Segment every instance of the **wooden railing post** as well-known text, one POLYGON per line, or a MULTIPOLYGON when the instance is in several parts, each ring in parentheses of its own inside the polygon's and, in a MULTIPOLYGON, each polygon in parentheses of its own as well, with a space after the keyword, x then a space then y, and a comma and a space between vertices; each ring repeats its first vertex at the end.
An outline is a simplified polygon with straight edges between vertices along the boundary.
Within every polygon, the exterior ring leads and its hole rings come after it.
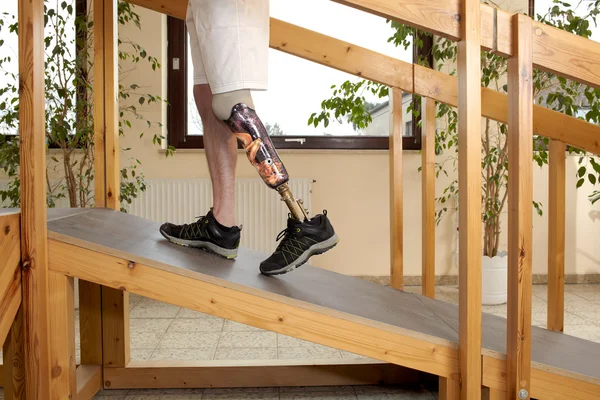
POLYGON ((479 400, 481 396, 481 273, 482 252, 481 201, 481 96, 480 67, 480 0, 475 0, 462 0, 461 39, 458 45, 458 72, 459 88, 458 111, 459 215, 459 341, 461 384, 461 399, 466 400, 479 400))
MULTIPOLYGON (((96 173, 95 194, 95 207, 105 207, 120 210, 119 202, 120 186, 118 106, 117 9, 116 0, 94 0, 94 70, 95 166, 96 173)), ((86 361, 94 364, 101 363, 110 367, 125 367, 129 362, 129 293, 85 282, 79 282, 83 284, 80 290, 80 308, 83 307, 81 332, 82 336, 82 361, 85 354, 86 361), (102 330, 102 335, 96 330, 99 325, 102 330), (99 350, 103 351, 100 358, 99 350)))
POLYGON ((516 13, 513 18, 513 55, 508 61, 508 93, 509 97, 508 152, 509 173, 508 184, 508 290, 507 307, 508 311, 507 326, 507 399, 529 399, 530 390, 531 341, 532 281, 532 191, 533 113, 532 18, 516 13))
POLYGON ((422 294, 431 298, 435 298, 435 128, 435 119, 436 113, 434 100, 425 96, 422 100, 422 116, 421 120, 423 124, 422 129, 422 294))
POLYGON ((391 262, 390 281, 391 288, 402 290, 404 285, 403 272, 403 200, 402 135, 403 130, 402 99, 402 90, 392 87, 390 99, 390 173, 390 220, 391 224, 390 239, 390 258, 391 262))
POLYGON ((564 274, 565 252, 565 199, 566 195, 565 180, 565 152, 566 148, 565 143, 550 139, 549 152, 549 189, 548 212, 548 233, 549 237, 548 256, 548 296, 547 329, 562 332, 564 328, 564 274))
POLYGON ((22 302, 25 367, 26 399, 42 399, 50 397, 50 379, 48 291, 48 274, 46 186, 45 95, 44 57, 44 0, 20 0, 18 21, 19 29, 19 83, 20 87, 19 110, 20 160, 21 250, 23 271, 22 278, 23 304, 22 302))

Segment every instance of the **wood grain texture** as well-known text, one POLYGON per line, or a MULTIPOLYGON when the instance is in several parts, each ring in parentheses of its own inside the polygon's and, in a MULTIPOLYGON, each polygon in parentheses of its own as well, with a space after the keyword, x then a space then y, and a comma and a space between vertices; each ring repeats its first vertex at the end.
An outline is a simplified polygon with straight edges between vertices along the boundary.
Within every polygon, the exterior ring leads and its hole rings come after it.
POLYGON ((4 340, 8 335, 16 315, 22 303, 21 272, 19 266, 12 271, 9 282, 2 282, 7 285, 0 300, 0 339, 4 340))
POLYGON ((97 392, 101 390, 103 386, 102 377, 102 367, 99 365, 88 365, 82 364, 77 367, 76 374, 76 380, 77 384, 76 393, 73 400, 88 400, 93 399, 97 392))
POLYGON ((509 397, 516 398, 520 390, 525 390, 530 394, 531 344, 532 279, 532 215, 533 183, 532 179, 533 125, 532 120, 533 84, 531 19, 527 16, 516 14, 513 21, 514 33, 514 42, 513 49, 516 54, 508 60, 509 121, 507 138, 508 144, 508 162, 510 166, 508 181, 508 259, 507 336, 507 385, 506 390, 509 397))
POLYGON ((570 33, 539 22, 532 22, 533 40, 533 61, 539 69, 551 72, 558 71, 563 76, 585 84, 600 88, 600 43, 570 33))
POLYGON ((19 308, 11 326, 9 333, 4 342, 3 349, 3 364, 2 368, 4 395, 5 400, 26 400, 25 389, 25 366, 23 322, 22 308, 19 308))
POLYGON ((431 298, 435 298, 435 178, 435 150, 436 112, 435 101, 430 98, 423 98, 422 103, 422 153, 422 260, 422 294, 431 298))
POLYGON ((81 280, 79 280, 79 305, 81 364, 102 365, 102 311, 101 286, 97 284, 81 280))
POLYGON ((402 146, 403 127, 402 92, 398 89, 392 89, 390 105, 390 155, 389 159, 390 167, 390 264, 390 284, 394 289, 402 290, 404 285, 403 266, 403 169, 402 146))
POLYGON ((21 259, 20 242, 21 238, 20 225, 20 214, 6 214, 0 217, 0 341, 4 341, 4 339, 8 334, 16 314, 21 304, 22 291, 21 290, 21 259))
POLYGON ((505 400, 507 399, 507 395, 505 391, 493 388, 484 388, 482 394, 482 399, 485 400, 505 400))
POLYGON ((478 400, 481 396, 481 270, 482 238, 481 215, 481 97, 480 74, 480 0, 464 0, 462 3, 461 40, 458 44, 458 154, 459 212, 459 319, 461 400, 478 400))
POLYGON ((213 388, 275 387, 360 385, 379 384, 402 384, 417 383, 420 379, 417 371, 390 364, 363 359, 320 362, 312 360, 296 360, 292 362, 284 360, 251 360, 190 362, 174 361, 132 361, 127 368, 105 368, 105 386, 110 389, 213 388))
POLYGON ((103 363, 105 367, 126 367, 130 360, 129 319, 129 293, 114 287, 102 287, 102 317, 103 363))
MULTIPOLYGON (((61 273, 50 271, 48 276, 49 288, 49 303, 52 314, 50 321, 50 329, 51 385, 52 391, 50 396, 54 399, 68 399, 75 395, 76 391, 75 335, 74 296, 74 283, 72 277, 68 277, 61 273)), ((50 259, 50 264, 54 263, 50 259)))
POLYGON ((44 398, 50 393, 49 360, 47 273, 48 269, 46 217, 46 190, 45 171, 46 167, 45 138, 44 36, 43 28, 44 14, 44 2, 40 0, 19 0, 19 83, 20 87, 19 108, 20 157, 21 223, 21 255, 24 269, 22 278, 23 282, 24 349, 26 372, 26 397, 32 399, 44 398))
POLYGON ((93 109, 94 127, 94 182, 95 186, 94 199, 94 203, 96 207, 106 207, 105 190, 106 190, 105 149, 105 134, 106 130, 105 111, 105 86, 104 21, 104 0, 97 0, 93 2, 93 18, 94 24, 93 31, 94 53, 93 78, 93 99, 94 105, 93 109))
POLYGON ((566 146, 562 142, 551 140, 549 146, 549 187, 548 210, 548 298, 547 321, 547 329, 563 332, 564 328, 564 280, 565 258, 566 186, 566 146))
POLYGON ((413 92, 412 65, 370 50, 273 18, 270 19, 270 47, 277 50, 342 71, 407 92, 413 92))
POLYGON ((460 399, 460 395, 461 391, 460 382, 452 378, 440 377, 439 380, 439 400, 456 400, 460 399))
POLYGON ((118 99, 118 55, 117 32, 117 7, 116 0, 101 0, 104 4, 104 20, 103 18, 104 29, 103 33, 104 37, 103 48, 104 46, 104 93, 105 143, 105 162, 106 180, 105 185, 106 207, 118 210, 120 207, 120 166, 119 155, 120 151, 119 142, 119 122, 118 99))
MULTIPOLYGON (((531 397, 536 399, 561 400, 567 399, 580 400, 596 400, 600 399, 600 380, 594 382, 578 379, 569 374, 561 374, 554 371, 549 371, 542 365, 533 362, 532 366, 531 383, 531 397)), ((504 358, 485 356, 483 358, 483 385, 489 387, 490 389, 504 394, 503 400, 506 398, 506 362, 504 358)))

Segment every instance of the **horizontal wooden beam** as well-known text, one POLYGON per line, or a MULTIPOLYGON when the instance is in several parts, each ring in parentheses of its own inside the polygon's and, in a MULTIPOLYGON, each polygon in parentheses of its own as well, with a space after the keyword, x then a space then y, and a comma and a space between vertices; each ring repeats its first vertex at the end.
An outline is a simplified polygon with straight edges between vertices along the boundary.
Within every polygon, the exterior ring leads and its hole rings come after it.
MULTIPOLYGON (((596 154, 600 154, 600 126, 589 123, 585 121, 538 105, 533 105, 533 133, 569 144, 580 149, 586 150, 596 154)), ((439 102, 458 107, 458 82, 457 78, 435 70, 414 64, 414 93, 423 96, 432 98, 439 102)), ((482 116, 504 123, 508 123, 508 95, 488 88, 482 88, 482 116)))
POLYGON ((153 389, 176 388, 231 388, 297 386, 327 386, 418 383, 420 372, 390 364, 358 359, 354 360, 325 361, 301 360, 199 361, 186 362, 178 361, 144 361, 132 362, 125 368, 104 368, 105 389, 137 389, 146 388, 153 389))
POLYGON ((351 44, 271 17, 270 32, 270 47, 295 56, 388 86, 398 88, 405 92, 413 92, 412 64, 351 44))
MULTIPOLYGON (((566 398, 576 400, 600 400, 600 381, 570 373, 566 371, 549 369, 548 366, 540 366, 532 362, 531 377, 531 387, 530 396, 534 398, 548 400, 562 400, 566 398)), ((500 391, 506 391, 506 379, 507 375, 505 358, 492 356, 484 355, 482 365, 483 374, 482 377, 482 385, 500 391)))
POLYGON ((76 377, 77 391, 74 400, 88 400, 94 398, 95 394, 102 389, 103 385, 102 378, 102 367, 99 365, 79 365, 76 370, 76 377))
MULTIPOLYGON (((533 59, 534 67, 561 75, 592 86, 600 88, 600 43, 552 27, 538 22, 533 22, 533 59)), ((460 25, 461 21, 460 0, 340 0, 332 1, 386 18, 400 22, 455 41, 460 40, 460 25)), ((512 14, 482 3, 480 7, 481 39, 481 48, 506 56, 512 56, 512 14)), ((188 0, 128 0, 132 3, 185 20, 188 0)))
POLYGON ((351 352, 440 376, 448 376, 458 371, 458 356, 456 343, 346 314, 340 314, 324 308, 289 302, 284 298, 267 298, 264 294, 224 287, 220 283, 205 281, 195 277, 185 276, 146 265, 86 248, 64 243, 54 238, 49 240, 50 258, 50 269, 67 275, 212 315, 301 339, 351 352))

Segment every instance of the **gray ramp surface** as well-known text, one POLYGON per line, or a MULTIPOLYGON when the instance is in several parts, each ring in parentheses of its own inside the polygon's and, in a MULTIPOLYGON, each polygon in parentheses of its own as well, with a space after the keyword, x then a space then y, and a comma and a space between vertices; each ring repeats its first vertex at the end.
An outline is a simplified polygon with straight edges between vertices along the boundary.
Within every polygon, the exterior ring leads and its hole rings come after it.
MULTIPOLYGON (((455 345, 458 341, 458 307, 452 304, 405 292, 312 266, 308 263, 289 274, 273 277, 262 276, 258 269, 260 262, 269 255, 242 248, 236 260, 226 260, 197 249, 181 247, 168 242, 158 233, 159 223, 109 209, 91 209, 87 212, 49 209, 49 236, 68 243, 88 245, 101 251, 118 256, 127 255, 128 259, 164 269, 167 265, 169 270, 199 279, 208 276, 224 281, 364 318, 415 332, 426 337, 441 339, 455 345)), ((532 327, 532 361, 555 370, 562 370, 569 374, 577 374, 600 382, 600 344, 544 329, 532 327)), ((483 349, 500 354, 506 354, 506 319, 483 313, 482 340, 483 349)))

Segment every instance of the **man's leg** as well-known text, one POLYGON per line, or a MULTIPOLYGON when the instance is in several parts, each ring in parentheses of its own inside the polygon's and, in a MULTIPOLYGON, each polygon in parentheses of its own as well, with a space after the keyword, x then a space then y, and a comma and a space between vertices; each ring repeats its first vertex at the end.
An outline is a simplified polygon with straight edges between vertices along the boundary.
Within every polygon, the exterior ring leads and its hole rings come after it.
POLYGON ((196 34, 205 73, 213 95, 212 108, 217 117, 226 123, 230 130, 242 144, 247 153, 249 161, 254 165, 264 182, 270 187, 277 190, 290 209, 292 217, 288 218, 288 226, 277 239, 281 241, 272 255, 261 263, 260 272, 266 275, 275 275, 288 272, 303 264, 313 255, 322 253, 337 245, 338 238, 325 212, 312 218, 308 217, 295 201, 287 184, 289 177, 252 103, 251 90, 266 90, 268 70, 267 58, 269 47, 269 0, 190 0, 188 7, 188 19, 192 18, 193 24, 187 24, 192 37, 196 34))
POLYGON ((204 145, 213 191, 213 213, 218 222, 228 227, 236 225, 235 214, 235 172, 237 156, 237 139, 223 121, 216 117, 212 108, 212 93, 208 84, 194 85, 194 96, 198 111, 202 120, 204 131, 204 145))
POLYGON ((188 7, 187 26, 191 33, 190 42, 194 72, 194 96, 197 108, 203 124, 204 144, 213 190, 213 206, 206 215, 194 222, 181 225, 166 223, 160 227, 160 233, 171 242, 184 246, 197 247, 227 258, 236 258, 240 239, 240 228, 235 225, 235 171, 237 156, 237 145, 236 138, 222 120, 216 117, 212 109, 213 97, 205 72, 197 35, 193 33, 195 29, 190 7, 188 7))

